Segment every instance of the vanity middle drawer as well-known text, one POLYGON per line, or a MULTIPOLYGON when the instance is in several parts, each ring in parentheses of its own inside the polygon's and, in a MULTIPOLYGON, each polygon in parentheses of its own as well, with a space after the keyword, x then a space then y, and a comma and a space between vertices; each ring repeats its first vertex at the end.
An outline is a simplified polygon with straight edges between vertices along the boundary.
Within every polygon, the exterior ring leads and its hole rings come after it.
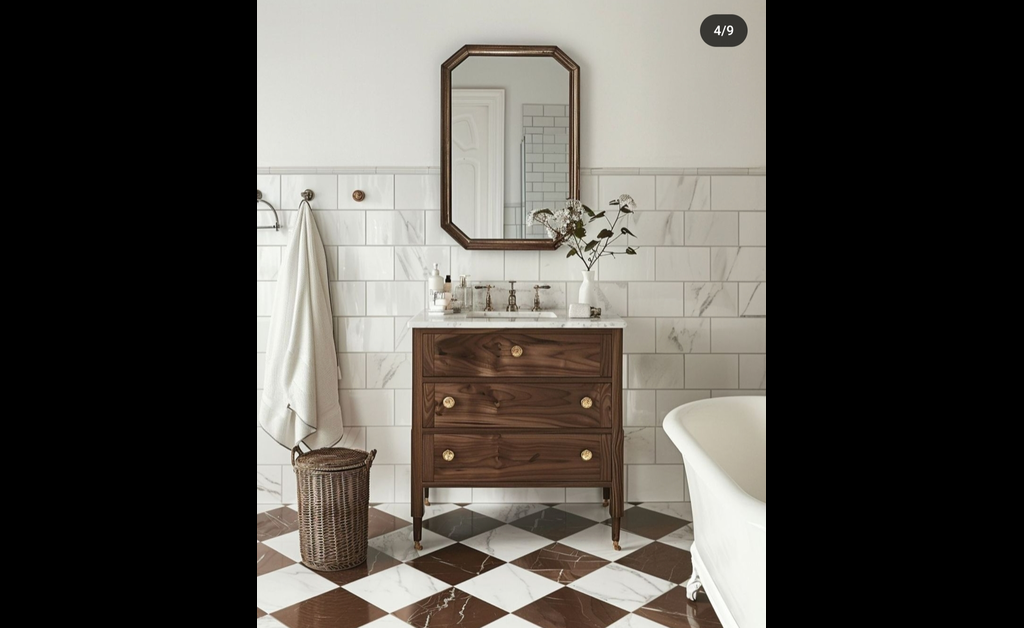
POLYGON ((422 374, 427 377, 610 377, 613 350, 611 334, 591 331, 580 332, 568 330, 537 332, 518 330, 503 330, 475 333, 437 333, 424 335, 422 374))
POLYGON ((462 482, 461 486, 514 482, 598 482, 611 480, 608 455, 611 435, 571 434, 539 435, 471 435, 433 434, 425 436, 424 478, 430 482, 462 482))
POLYGON ((491 429, 611 429, 613 419, 612 384, 572 383, 551 384, 486 382, 482 383, 441 383, 424 385, 423 427, 439 429, 468 428, 491 429))

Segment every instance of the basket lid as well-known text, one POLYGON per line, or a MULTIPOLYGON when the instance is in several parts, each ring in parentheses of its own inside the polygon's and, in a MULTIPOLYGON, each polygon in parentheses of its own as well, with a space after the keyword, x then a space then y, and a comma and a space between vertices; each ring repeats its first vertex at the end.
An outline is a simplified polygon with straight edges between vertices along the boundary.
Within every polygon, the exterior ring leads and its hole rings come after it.
POLYGON ((356 468, 367 465, 367 459, 371 458, 371 454, 365 451, 345 448, 325 448, 323 449, 315 450, 299 455, 295 461, 295 466, 308 470, 323 471, 342 471, 356 468))

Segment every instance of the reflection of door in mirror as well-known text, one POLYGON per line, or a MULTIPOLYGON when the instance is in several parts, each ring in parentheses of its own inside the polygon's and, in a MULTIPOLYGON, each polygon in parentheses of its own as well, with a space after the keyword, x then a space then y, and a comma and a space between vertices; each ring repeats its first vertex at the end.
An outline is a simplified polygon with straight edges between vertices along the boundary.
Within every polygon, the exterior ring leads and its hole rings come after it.
POLYGON ((452 204, 453 222, 473 238, 499 239, 504 237, 503 219, 504 213, 504 89, 452 89, 452 204))
POLYGON ((555 58, 519 56, 506 57, 470 56, 453 69, 451 78, 451 191, 452 223, 471 239, 550 239, 542 227, 527 224, 527 216, 532 209, 559 208, 570 195, 570 74, 555 58), (502 94, 502 106, 497 139, 503 145, 492 160, 495 145, 490 143, 492 121, 484 116, 498 112, 498 107, 485 105, 486 95, 494 92, 502 94), (479 155, 486 141, 488 154, 479 155), (497 186, 490 184, 497 175, 497 186))

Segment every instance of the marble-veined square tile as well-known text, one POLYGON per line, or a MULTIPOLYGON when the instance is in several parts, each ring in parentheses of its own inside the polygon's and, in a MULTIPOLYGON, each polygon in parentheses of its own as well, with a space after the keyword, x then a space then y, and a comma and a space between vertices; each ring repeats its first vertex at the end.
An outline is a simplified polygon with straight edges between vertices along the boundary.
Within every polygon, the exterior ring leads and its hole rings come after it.
POLYGON ((402 562, 408 562, 454 544, 452 540, 427 530, 422 531, 422 550, 416 550, 413 539, 413 527, 407 527, 391 533, 374 538, 369 540, 369 546, 374 548, 402 562))
POLYGON ((668 545, 672 546, 685 551, 690 551, 694 540, 694 533, 693 524, 690 524, 660 539, 659 542, 668 545))
POLYGON ((621 549, 615 551, 612 539, 612 529, 610 525, 597 525, 584 531, 563 539, 560 543, 598 557, 611 562, 620 559, 652 542, 651 540, 621 529, 619 542, 621 549))
MULTIPOLYGON (((665 628, 664 626, 643 617, 634 614, 630 614, 608 627, 609 628, 665 628)), ((718 628, 717 626, 712 628, 718 628)))
POLYGON ((295 531, 268 539, 262 543, 267 546, 297 563, 302 562, 300 532, 296 529, 295 531))
POLYGON ((407 564, 451 585, 457 585, 497 568, 506 563, 501 560, 461 544, 455 544, 409 562, 407 564))
POLYGON ((500 559, 509 562, 535 551, 550 544, 550 540, 511 525, 506 525, 465 540, 463 544, 500 559))
POLYGON ((451 589, 449 585, 414 568, 403 564, 346 585, 343 588, 379 608, 391 613, 418 601, 451 589))
POLYGON ((275 571, 257 578, 257 607, 268 613, 273 613, 338 588, 335 584, 315 573, 302 565, 296 564, 275 571))
POLYGON ((581 592, 568 587, 564 587, 515 612, 515 615, 542 626, 553 627, 605 628, 627 615, 627 611, 581 592))
POLYGON ((507 615, 505 611, 454 587, 451 589, 422 600, 394 612, 394 616, 418 628, 442 628, 446 626, 457 626, 461 628, 480 628, 491 625, 493 621, 507 615))
POLYGON ((585 576, 609 564, 607 561, 570 547, 556 543, 518 559, 512 563, 514 565, 550 579, 562 584, 568 584, 585 576))
POLYGON ((457 588, 508 612, 513 612, 538 600, 563 587, 556 582, 512 565, 504 565, 460 584, 457 588))
POLYGON ((368 603, 361 598, 341 588, 338 588, 275 613, 275 617, 291 628, 317 628, 330 626, 332 628, 361 628, 371 621, 387 616, 386 612, 368 603))
MULTIPOLYGON (((397 502, 399 503, 381 504, 374 507, 410 523, 414 522, 411 513, 411 508, 409 502, 397 502)), ((450 512, 461 508, 455 504, 447 503, 432 503, 431 505, 424 508, 424 521, 450 512)), ((433 494, 436 489, 431 489, 433 494)))
POLYGON ((571 588, 630 612, 634 611, 662 595, 674 587, 673 583, 619 564, 611 564, 568 585, 571 588))
POLYGON ((548 507, 540 504, 500 504, 473 503, 466 507, 471 510, 506 523, 510 523, 522 518, 536 513, 548 507))
POLYGON ((657 599, 653 600, 642 608, 635 611, 636 615, 651 619, 668 628, 718 628, 721 624, 714 610, 705 596, 701 596, 696 603, 689 601, 686 596, 686 587, 676 587, 657 599))
MULTIPOLYGON (((610 511, 608 506, 604 506, 600 503, 594 503, 590 504, 582 503, 567 503, 555 506, 555 508, 589 519, 597 523, 605 521, 610 517, 610 511)), ((626 502, 623 507, 627 510, 634 506, 626 502)))

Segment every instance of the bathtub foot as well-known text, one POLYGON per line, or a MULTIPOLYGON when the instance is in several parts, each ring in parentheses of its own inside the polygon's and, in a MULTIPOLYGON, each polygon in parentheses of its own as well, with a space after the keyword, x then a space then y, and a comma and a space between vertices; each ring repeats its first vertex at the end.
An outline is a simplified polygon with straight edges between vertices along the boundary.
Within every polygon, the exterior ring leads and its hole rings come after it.
POLYGON ((691 601, 697 601, 698 593, 702 586, 702 584, 699 575, 695 569, 691 578, 686 584, 687 598, 691 601))

